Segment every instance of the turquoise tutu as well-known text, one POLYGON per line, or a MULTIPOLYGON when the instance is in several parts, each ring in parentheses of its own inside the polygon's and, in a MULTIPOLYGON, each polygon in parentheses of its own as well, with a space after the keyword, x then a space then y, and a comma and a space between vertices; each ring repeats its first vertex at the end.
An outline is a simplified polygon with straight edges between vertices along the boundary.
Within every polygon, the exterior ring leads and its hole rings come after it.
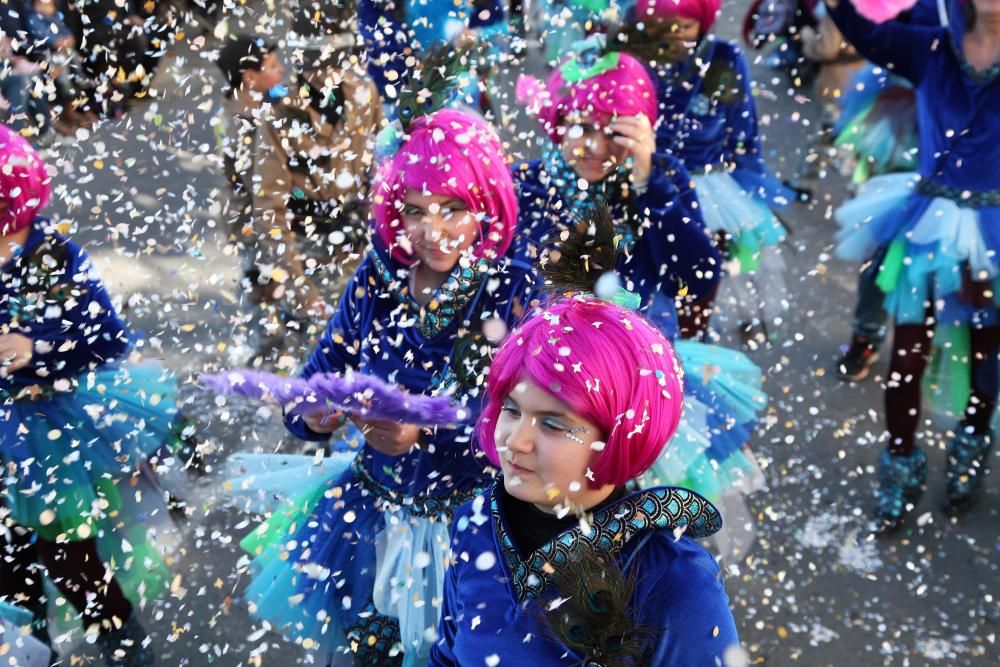
POLYGON ((176 410, 174 400, 176 390, 173 378, 159 363, 142 363, 103 369, 80 376, 75 382, 59 381, 35 400, 14 400, 5 408, 9 417, 0 428, 0 456, 10 469, 17 471, 7 485, 6 504, 19 524, 30 528, 46 539, 85 539, 92 537, 95 523, 106 512, 108 499, 103 495, 109 486, 138 475, 147 458, 171 439, 171 426, 176 410))
POLYGON ((855 164, 851 180, 859 184, 874 176, 903 171, 913 171, 917 166, 917 126, 916 93, 911 84, 903 78, 888 74, 883 70, 869 66, 855 76, 841 101, 841 115, 834 129, 835 145, 849 152, 855 164))
POLYGON ((779 244, 787 237, 786 231, 766 201, 756 196, 753 190, 746 187, 737 180, 733 174, 722 172, 713 172, 705 174, 693 174, 692 176, 706 226, 710 231, 727 233, 733 238, 730 256, 740 261, 744 271, 754 270, 759 259, 759 255, 763 248, 779 244))
POLYGON ((452 510, 475 494, 472 490, 441 499, 411 499, 382 487, 367 474, 359 457, 341 442, 332 457, 237 455, 228 464, 233 473, 227 489, 242 508, 266 511, 267 520, 241 541, 241 546, 252 558, 253 577, 244 594, 254 615, 272 625, 290 640, 325 657, 351 652, 368 665, 368 660, 401 654, 404 666, 423 664, 430 652, 431 632, 437 624, 449 549, 448 529, 452 510))
POLYGON ((763 476, 752 453, 747 445, 759 415, 766 406, 767 398, 761 387, 761 370, 741 352, 682 339, 674 344, 685 372, 685 405, 682 420, 677 433, 664 453, 644 476, 643 483, 650 486, 683 486, 695 491, 715 503, 730 489, 746 496, 763 486, 763 476))
POLYGON ((881 264, 877 283, 886 295, 885 307, 899 325, 924 322, 927 302, 935 303, 939 322, 959 324, 977 321, 986 324, 995 319, 1000 296, 1000 205, 966 206, 953 199, 923 194, 917 190, 918 178, 913 174, 900 173, 876 177, 864 185, 858 196, 842 205, 835 213, 839 227, 837 253, 841 259, 860 262, 875 258, 881 264), (973 306, 959 298, 965 275, 975 276, 977 281, 994 283, 993 304, 973 306))
POLYGON ((42 538, 51 541, 96 539, 99 554, 112 568, 128 599, 140 605, 164 592, 170 580, 162 553, 172 538, 173 527, 161 489, 146 459, 170 441, 176 389, 172 376, 158 363, 139 363, 101 369, 81 376, 74 381, 57 381, 53 386, 13 397, 3 409, 6 417, 0 427, 0 456, 7 471, 4 503, 17 523, 33 530, 42 538))

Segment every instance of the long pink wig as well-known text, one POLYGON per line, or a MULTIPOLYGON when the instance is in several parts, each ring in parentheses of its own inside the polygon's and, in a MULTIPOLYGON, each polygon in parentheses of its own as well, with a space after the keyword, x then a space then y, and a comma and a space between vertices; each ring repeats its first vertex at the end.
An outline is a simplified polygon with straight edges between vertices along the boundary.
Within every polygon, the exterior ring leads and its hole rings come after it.
POLYGON ((475 251, 477 257, 497 257, 503 255, 509 247, 516 229, 518 211, 516 194, 510 171, 509 163, 497 134, 487 122, 468 113, 451 109, 445 109, 417 119, 411 125, 406 139, 392 158, 381 167, 375 183, 372 210, 376 234, 395 259, 408 266, 414 259, 400 242, 405 230, 401 216, 406 189, 412 189, 431 194, 454 197, 464 202, 471 213, 481 218, 481 236, 475 251))
POLYGON ((605 445, 592 466, 592 489, 608 484, 621 485, 646 471, 662 452, 678 428, 683 406, 682 371, 670 344, 656 328, 637 313, 598 299, 578 296, 560 299, 518 327, 502 344, 491 365, 486 394, 486 403, 477 427, 481 448, 496 466, 500 462, 494 432, 504 399, 521 381, 529 380, 570 407, 574 413, 601 427, 605 445))
POLYGON ((530 97, 532 91, 541 94, 537 111, 539 119, 548 135, 558 143, 562 138, 560 130, 566 116, 571 113, 586 113, 605 123, 612 116, 645 115, 653 126, 658 112, 656 88, 645 68, 637 59, 627 53, 620 53, 617 67, 594 77, 570 85, 565 81, 558 68, 551 74, 542 92, 527 77, 518 83, 521 92, 530 97))
POLYGON ((51 194, 51 180, 46 171, 45 163, 33 147, 18 133, 0 124, 0 199, 6 203, 6 208, 0 215, 0 236, 5 236, 21 230, 31 224, 37 214, 47 203, 51 194))
POLYGON ((714 23, 721 8, 722 0, 638 0, 633 10, 636 22, 651 18, 663 20, 678 16, 698 20, 700 24, 700 31, 703 35, 708 32, 714 23))

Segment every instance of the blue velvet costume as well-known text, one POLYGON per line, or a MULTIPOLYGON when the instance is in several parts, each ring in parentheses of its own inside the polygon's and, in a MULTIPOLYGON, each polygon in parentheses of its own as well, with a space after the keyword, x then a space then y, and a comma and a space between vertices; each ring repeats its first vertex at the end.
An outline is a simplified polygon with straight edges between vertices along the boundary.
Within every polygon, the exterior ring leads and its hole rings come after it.
POLYGON ((672 667, 720 665, 726 649, 738 645, 736 629, 715 561, 692 537, 703 538, 718 530, 722 521, 714 507, 698 495, 683 489, 657 487, 630 495, 595 513, 586 532, 579 526, 562 533, 529 555, 522 552, 510 536, 500 496, 506 493, 500 479, 491 491, 463 507, 457 514, 452 529, 453 560, 447 572, 439 640, 433 649, 430 664, 436 667, 491 664, 540 665, 585 665, 588 658, 552 637, 541 619, 547 614, 544 605, 558 594, 567 595, 558 585, 559 576, 579 577, 580 568, 571 561, 583 554, 604 559, 636 582, 631 608, 636 626, 652 632, 653 638, 645 653, 647 659, 637 664, 672 667), (675 539, 674 528, 686 527, 685 536, 675 539))
MULTIPOLYGON (((401 85, 410 75, 414 61, 407 64, 407 58, 419 58, 430 49, 442 43, 450 43, 460 30, 466 28, 478 30, 481 41, 495 42, 507 32, 503 6, 500 0, 491 0, 490 4, 477 10, 471 0, 406 0, 403 17, 400 21, 384 0, 358 0, 358 16, 360 31, 367 47, 369 71, 385 103, 391 103, 401 85)), ((460 98, 463 103, 475 106, 479 103, 478 83, 470 77, 457 86, 461 91, 460 98)))
POLYGON ((878 26, 860 16, 848 0, 829 11, 843 33, 865 57, 912 82, 916 88, 919 137, 919 174, 889 174, 869 180, 857 198, 843 205, 835 215, 840 226, 838 254, 843 258, 862 262, 874 258, 881 266, 877 284, 886 294, 886 308, 898 324, 922 323, 926 316, 926 301, 935 302, 938 322, 990 324, 997 322, 1000 280, 1000 172, 987 166, 1000 164, 1000 122, 995 110, 1000 108, 1000 63, 983 72, 977 72, 965 61, 961 44, 966 25, 959 13, 953 12, 951 26, 911 25, 892 20, 878 26), (972 303, 961 297, 962 288, 974 283, 994 283, 992 303, 972 303))
MULTIPOLYGON (((97 538, 101 556, 118 561, 115 573, 127 595, 134 601, 159 593, 167 580, 162 561, 146 541, 146 522, 155 519, 136 506, 135 491, 121 492, 118 481, 138 474, 151 454, 170 441, 176 388, 172 377, 157 363, 115 364, 129 349, 129 337, 84 249, 58 234, 43 217, 35 220, 25 244, 0 268, 0 334, 21 334, 33 340, 34 352, 28 366, 0 379, 0 465, 15 473, 5 477, 0 497, 18 524, 33 529, 42 539, 76 541, 97 538), (123 536, 132 545, 127 556, 121 552, 123 536)), ((163 510, 158 518, 166 519, 166 509, 160 501, 156 507, 163 510)))
MULTIPOLYGON (((484 321, 498 317, 510 328, 528 306, 533 290, 528 267, 507 261, 499 265, 482 260, 467 267, 457 266, 428 306, 420 307, 408 293, 408 270, 397 263, 376 241, 343 293, 337 310, 302 375, 351 369, 392 381, 412 392, 456 390, 465 399, 470 421, 457 427, 427 428, 415 449, 401 456, 387 456, 366 445, 340 469, 306 490, 295 505, 295 518, 273 515, 270 523, 243 543, 255 556, 255 576, 246 594, 260 616, 274 624, 290 637, 328 654, 346 650, 355 641, 357 658, 368 664, 396 664, 402 649, 406 664, 417 664, 429 650, 426 631, 437 624, 449 519, 456 508, 487 485, 491 477, 487 462, 471 441, 471 426, 478 415, 483 371, 488 364, 481 329, 484 321)), ((314 433, 298 417, 288 417, 285 424, 297 436, 318 441, 330 437, 314 433)))
POLYGON ((783 228, 770 209, 785 207, 795 195, 771 174, 763 160, 749 68, 742 51, 732 43, 707 35, 699 43, 693 55, 681 63, 659 65, 649 71, 657 86, 660 120, 656 133, 658 150, 675 153, 693 176, 706 223, 710 230, 726 232, 740 245, 745 247, 747 257, 754 255, 764 246, 775 245, 786 236, 783 228))

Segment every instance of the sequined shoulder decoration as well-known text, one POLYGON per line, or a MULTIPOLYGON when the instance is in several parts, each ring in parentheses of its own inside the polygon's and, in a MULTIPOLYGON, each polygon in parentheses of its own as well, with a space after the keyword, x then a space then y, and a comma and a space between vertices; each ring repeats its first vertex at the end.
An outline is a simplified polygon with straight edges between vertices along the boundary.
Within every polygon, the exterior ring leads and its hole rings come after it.
POLYGON ((594 515, 588 533, 578 526, 563 533, 527 556, 523 562, 503 524, 497 489, 502 487, 502 481, 497 480, 491 500, 494 528, 507 565, 512 575, 515 592, 519 600, 526 600, 537 596, 544 591, 551 581, 552 573, 570 563, 572 553, 579 549, 593 550, 610 555, 618 554, 632 538, 647 530, 674 530, 683 528, 687 536, 700 539, 712 535, 721 529, 722 521, 719 512, 709 501, 692 491, 683 488, 665 487, 651 489, 632 495, 594 515))
POLYGON ((477 292, 484 276, 488 275, 490 264, 486 258, 481 258, 470 264, 458 263, 444 282, 435 292, 429 302, 424 306, 419 305, 412 297, 407 286, 403 284, 377 252, 371 252, 375 270, 384 288, 403 306, 409 311, 416 313, 420 332, 426 340, 435 338, 448 328, 462 313, 477 292))

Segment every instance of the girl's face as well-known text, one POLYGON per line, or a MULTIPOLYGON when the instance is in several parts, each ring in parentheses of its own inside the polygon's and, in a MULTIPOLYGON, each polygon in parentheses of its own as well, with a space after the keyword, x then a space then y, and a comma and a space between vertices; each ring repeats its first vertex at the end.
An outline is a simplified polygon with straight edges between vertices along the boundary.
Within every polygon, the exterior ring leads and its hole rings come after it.
POLYGON ((701 33, 701 25, 699 20, 677 15, 673 15, 659 20, 669 28, 669 37, 680 42, 697 42, 701 33))
POLYGON ((589 114, 571 114, 566 116, 563 126, 563 133, 560 145, 564 160, 573 168, 577 175, 591 183, 597 183, 606 177, 614 168, 623 163, 628 149, 613 141, 614 134, 609 123, 589 114))
POLYGON ((544 511, 552 512, 557 505, 571 504, 588 509, 601 502, 614 488, 610 485, 597 489, 591 488, 591 467, 603 447, 603 434, 597 426, 575 413, 563 402, 545 391, 528 379, 521 379, 504 400, 494 433, 506 491, 522 501, 532 503, 544 511))
POLYGON ((403 200, 402 218, 406 234, 412 246, 412 252, 423 265, 437 273, 448 273, 454 268, 463 254, 469 252, 481 234, 479 222, 463 201, 449 195, 426 194, 414 189, 406 189, 403 200))

